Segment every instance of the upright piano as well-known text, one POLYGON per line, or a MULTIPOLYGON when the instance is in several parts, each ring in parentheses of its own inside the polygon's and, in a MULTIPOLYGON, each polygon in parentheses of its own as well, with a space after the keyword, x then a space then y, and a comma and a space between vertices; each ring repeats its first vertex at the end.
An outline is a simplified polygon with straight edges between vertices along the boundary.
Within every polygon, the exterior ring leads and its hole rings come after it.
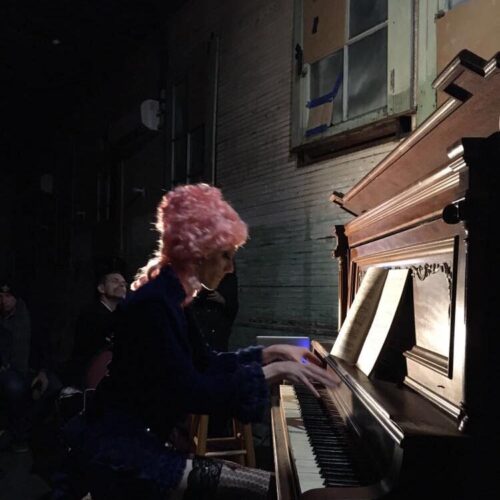
POLYGON ((337 244, 334 254, 339 264, 339 329, 369 268, 408 269, 403 294, 377 361, 368 376, 356 366, 330 354, 331 345, 314 342, 312 349, 340 384, 335 389, 320 389, 321 399, 316 399, 302 388, 284 383, 272 398, 273 439, 278 498, 283 500, 306 499, 400 499, 433 497, 450 498, 491 498, 500 485, 490 490, 492 479, 499 478, 496 442, 500 420, 496 402, 499 391, 498 367, 500 363, 498 314, 500 299, 496 268, 500 254, 495 235, 500 229, 497 210, 500 189, 500 53, 488 62, 467 51, 462 51, 436 79, 434 88, 449 95, 448 100, 346 194, 334 193, 331 199, 354 216, 347 225, 334 227, 337 244))

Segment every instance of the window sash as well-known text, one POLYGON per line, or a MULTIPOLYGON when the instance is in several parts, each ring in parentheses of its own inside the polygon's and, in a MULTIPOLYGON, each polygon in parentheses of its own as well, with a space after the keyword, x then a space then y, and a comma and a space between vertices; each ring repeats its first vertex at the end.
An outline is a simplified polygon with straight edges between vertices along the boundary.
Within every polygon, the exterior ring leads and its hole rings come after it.
MULTIPOLYGON (((308 126, 308 110, 305 105, 310 100, 312 79, 310 64, 304 64, 300 75, 300 68, 296 61, 293 73, 292 97, 293 101, 292 114, 292 134, 291 145, 292 149, 299 146, 317 142, 327 138, 394 115, 415 112, 414 80, 413 67, 414 4, 413 0, 388 0, 388 19, 345 41, 343 48, 344 67, 342 85, 342 122, 333 121, 330 127, 321 133, 310 137, 305 137, 308 126), (349 117, 348 88, 348 60, 349 50, 352 45, 383 29, 387 29, 387 101, 383 108, 371 111, 355 117, 349 117)), ((302 17, 302 0, 295 0, 294 33, 294 46, 301 46, 304 27, 302 17)), ((345 22, 348 23, 348 15, 345 22)))

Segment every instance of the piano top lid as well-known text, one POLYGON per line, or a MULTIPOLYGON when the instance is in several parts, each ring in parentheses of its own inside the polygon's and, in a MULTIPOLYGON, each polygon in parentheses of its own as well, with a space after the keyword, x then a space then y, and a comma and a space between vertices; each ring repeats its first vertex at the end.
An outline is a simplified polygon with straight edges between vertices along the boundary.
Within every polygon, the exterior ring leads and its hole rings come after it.
POLYGON ((446 93, 451 97, 402 142, 370 172, 345 194, 335 193, 329 198, 351 214, 359 215, 373 208, 385 200, 389 199, 434 171, 449 162, 448 149, 454 147, 462 137, 486 137, 499 130, 500 102, 500 51, 488 62, 467 50, 463 50, 443 71, 433 83, 433 87, 446 93))

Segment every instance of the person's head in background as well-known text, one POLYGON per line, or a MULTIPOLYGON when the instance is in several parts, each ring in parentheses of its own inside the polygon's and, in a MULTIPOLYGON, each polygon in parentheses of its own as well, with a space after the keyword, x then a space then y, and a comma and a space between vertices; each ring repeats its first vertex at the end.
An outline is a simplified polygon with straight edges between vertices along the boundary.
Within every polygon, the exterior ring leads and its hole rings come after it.
POLYGON ((114 311, 119 303, 125 298, 127 291, 127 283, 121 272, 108 272, 100 276, 97 283, 97 291, 99 295, 99 299, 106 307, 112 311, 114 311))
POLYGON ((12 285, 9 281, 3 279, 0 283, 0 316, 4 318, 9 316, 14 313, 16 308, 17 302, 16 294, 12 285))
POLYGON ((233 258, 238 248, 245 243, 248 237, 248 229, 237 213, 223 197, 220 189, 204 184, 196 184, 178 187, 166 194, 158 205, 156 227, 160 235, 156 255, 139 272, 132 286, 134 290, 156 276, 163 267, 171 265, 179 278, 186 292, 189 301, 195 292, 203 285, 210 289, 216 288, 226 273, 233 271, 233 258))

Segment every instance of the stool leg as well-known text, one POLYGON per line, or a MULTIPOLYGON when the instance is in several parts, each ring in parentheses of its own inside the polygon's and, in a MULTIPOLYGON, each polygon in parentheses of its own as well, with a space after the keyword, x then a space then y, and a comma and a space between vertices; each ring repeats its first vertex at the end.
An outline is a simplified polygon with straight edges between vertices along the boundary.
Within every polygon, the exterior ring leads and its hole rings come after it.
POLYGON ((244 446, 246 450, 246 466, 255 468, 256 464, 255 454, 253 440, 252 429, 251 424, 244 424, 242 430, 243 434, 244 446))
POLYGON ((189 432, 189 436, 192 443, 193 441, 196 436, 199 423, 199 415, 191 414, 193 415, 190 415, 189 432))
POLYGON ((208 415, 202 415, 199 417, 199 421, 197 434, 196 455, 202 456, 206 454, 207 448, 208 421, 209 418, 208 415))
MULTIPOLYGON (((235 442, 236 447, 241 450, 245 450, 244 442, 243 437, 243 428, 242 430, 243 424, 234 418, 232 419, 233 433, 233 438, 235 442)), ((245 454, 234 455, 233 461, 243 466, 246 465, 246 461, 245 454)))

